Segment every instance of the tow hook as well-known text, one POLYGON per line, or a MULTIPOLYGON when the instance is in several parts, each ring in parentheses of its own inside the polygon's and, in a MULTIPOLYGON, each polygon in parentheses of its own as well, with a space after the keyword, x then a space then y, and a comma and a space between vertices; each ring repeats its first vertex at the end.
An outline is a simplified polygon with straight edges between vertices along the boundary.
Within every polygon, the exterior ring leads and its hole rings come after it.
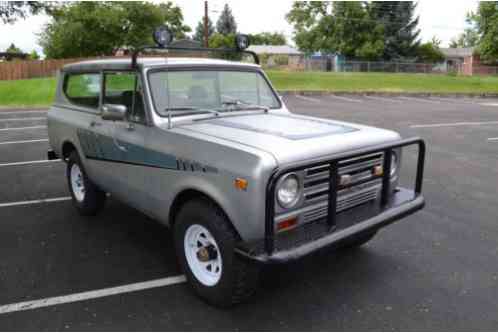
POLYGON ((58 159, 58 157, 55 152, 51 149, 50 148, 47 152, 47 159, 50 160, 54 160, 58 159))

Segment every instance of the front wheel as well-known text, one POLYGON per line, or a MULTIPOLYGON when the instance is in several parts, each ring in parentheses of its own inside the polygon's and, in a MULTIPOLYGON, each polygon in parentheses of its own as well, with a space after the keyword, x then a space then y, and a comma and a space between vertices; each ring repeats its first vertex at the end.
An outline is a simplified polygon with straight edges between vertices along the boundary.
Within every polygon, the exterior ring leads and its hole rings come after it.
POLYGON ((174 226, 174 240, 179 263, 189 282, 198 295, 212 305, 226 307, 244 300, 253 294, 258 284, 259 271, 258 267, 242 260, 234 252, 239 237, 224 214, 218 207, 207 200, 198 199, 186 203, 179 211, 174 226))
POLYGON ((106 193, 100 190, 86 175, 83 165, 77 152, 73 151, 70 155, 67 163, 66 174, 69 188, 74 206, 75 206, 81 215, 86 216, 94 215, 103 208, 106 200, 106 193))

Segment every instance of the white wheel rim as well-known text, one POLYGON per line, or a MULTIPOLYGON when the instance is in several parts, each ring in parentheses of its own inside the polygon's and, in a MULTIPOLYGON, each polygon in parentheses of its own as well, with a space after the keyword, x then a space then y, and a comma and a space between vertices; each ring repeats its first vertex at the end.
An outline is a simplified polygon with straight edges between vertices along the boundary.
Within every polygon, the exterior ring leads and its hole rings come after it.
POLYGON ((198 281, 207 286, 214 286, 220 280, 222 273, 222 260, 219 248, 214 238, 206 228, 198 224, 194 224, 189 227, 186 232, 184 238, 184 249, 187 262, 191 271, 198 281), (215 254, 215 258, 210 258, 205 261, 201 261, 198 254, 202 249, 208 247, 210 248, 210 253, 215 254))
POLYGON ((83 176, 80 168, 77 164, 73 164, 71 168, 70 174, 71 188, 73 193, 75 197, 78 202, 82 202, 84 200, 85 196, 85 189, 84 185, 83 176))

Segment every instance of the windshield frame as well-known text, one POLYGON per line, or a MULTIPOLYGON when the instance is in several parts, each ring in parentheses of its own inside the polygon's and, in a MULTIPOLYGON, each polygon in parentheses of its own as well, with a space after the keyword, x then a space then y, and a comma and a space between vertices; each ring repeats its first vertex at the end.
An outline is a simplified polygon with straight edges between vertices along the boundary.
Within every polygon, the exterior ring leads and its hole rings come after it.
MULTIPOLYGON (((162 118, 167 118, 168 114, 161 114, 157 109, 157 107, 152 90, 152 85, 150 75, 159 72, 177 72, 200 71, 225 71, 249 73, 256 73, 265 81, 278 104, 277 106, 272 107, 268 107, 268 110, 277 110, 283 108, 282 102, 268 78, 262 69, 258 67, 238 65, 237 66, 223 65, 174 65, 176 66, 164 67, 152 67, 147 70, 147 80, 149 93, 155 114, 162 118)), ((176 114, 171 111, 171 118, 174 118, 188 116, 185 114, 176 114)), ((242 108, 235 111, 247 111, 247 109, 242 108)), ((225 112, 220 111, 220 116, 225 112)), ((204 113, 198 112, 199 116, 204 113)))

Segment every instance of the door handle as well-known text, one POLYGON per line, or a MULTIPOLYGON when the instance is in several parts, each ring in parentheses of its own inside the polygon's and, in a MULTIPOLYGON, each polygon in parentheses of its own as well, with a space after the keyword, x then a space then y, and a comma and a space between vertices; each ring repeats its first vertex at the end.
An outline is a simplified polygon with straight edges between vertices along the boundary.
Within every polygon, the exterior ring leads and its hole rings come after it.
POLYGON ((124 146, 119 144, 118 140, 115 138, 113 138, 114 143, 118 149, 124 152, 126 152, 129 150, 124 146))

